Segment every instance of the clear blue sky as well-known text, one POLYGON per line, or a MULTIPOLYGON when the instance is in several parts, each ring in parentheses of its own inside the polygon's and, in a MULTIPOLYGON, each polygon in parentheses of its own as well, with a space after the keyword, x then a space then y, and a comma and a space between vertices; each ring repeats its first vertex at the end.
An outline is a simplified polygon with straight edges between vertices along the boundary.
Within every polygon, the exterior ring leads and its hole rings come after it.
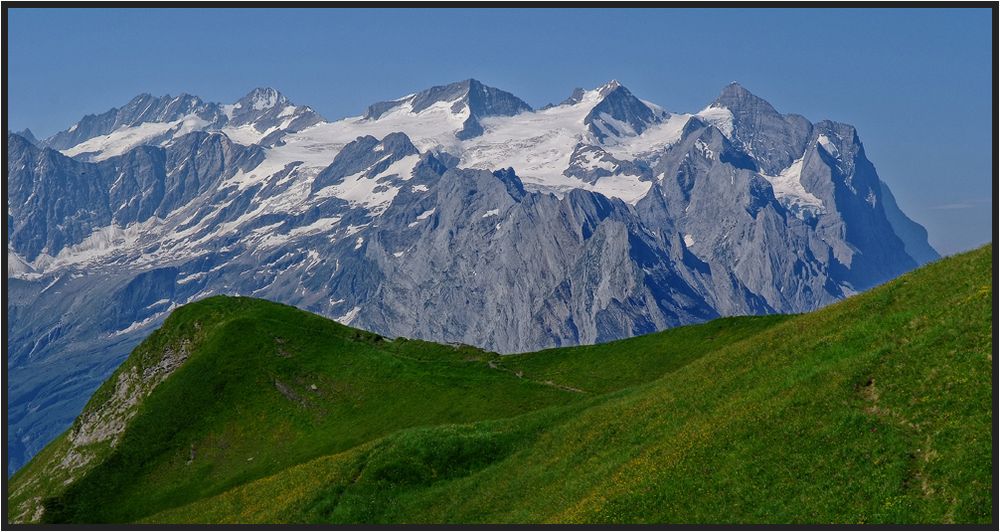
POLYGON ((360 114, 368 103, 393 98, 433 85, 473 77, 511 92, 535 106, 564 99, 575 86, 593 87, 615 77, 641 97, 675 111, 694 112, 711 101, 725 84, 735 79, 782 111, 799 113, 814 121, 827 118, 854 124, 882 178, 890 185, 905 212, 928 228, 933 246, 948 254, 991 240, 992 176, 992 51, 990 10, 673 9, 669 10, 369 10, 11 9, 9 13, 9 129, 31 128, 40 138, 70 126, 84 114, 101 112, 123 104, 140 92, 159 94, 187 92, 212 101, 232 102, 255 86, 275 86, 296 103, 311 105, 329 119, 360 114))

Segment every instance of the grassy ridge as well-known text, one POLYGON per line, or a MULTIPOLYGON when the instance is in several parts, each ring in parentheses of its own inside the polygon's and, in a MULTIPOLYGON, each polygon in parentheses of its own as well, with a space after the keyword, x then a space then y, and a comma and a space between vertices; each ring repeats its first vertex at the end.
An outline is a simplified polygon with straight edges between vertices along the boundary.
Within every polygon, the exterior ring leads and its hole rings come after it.
MULTIPOLYGON (((466 346, 449 346, 403 338, 392 341, 290 307, 248 298, 215 297, 177 309, 94 396, 86 409, 98 408, 115 390, 115 376, 133 366, 155 366, 164 347, 197 338, 190 358, 143 402, 116 450, 101 449, 101 463, 66 487, 62 484, 71 476, 59 468, 68 445, 64 434, 12 479, 12 516, 33 514, 32 498, 44 497, 46 510, 41 517, 48 522, 124 522, 209 497, 322 456, 339 453, 407 427, 460 423, 509 417, 547 407, 577 403, 591 394, 505 368, 500 356, 466 346)), ((662 372, 648 374, 647 380, 717 347, 729 337, 710 342, 678 341, 676 349, 645 355, 651 367, 660 365, 662 372)), ((603 348, 608 360, 630 357, 643 349, 631 349, 627 341, 603 348)), ((686 337, 705 324, 654 335, 669 344, 671 336, 686 337)), ((747 327, 759 331, 772 325, 773 319, 755 319, 747 327)), ((646 338, 634 340, 639 346, 650 341, 646 338)))
POLYGON ((814 313, 792 317, 734 318, 609 344, 507 357, 413 341, 390 342, 370 336, 340 345, 316 334, 325 324, 342 337, 360 333, 282 306, 238 300, 261 314, 235 320, 214 350, 200 353, 147 399, 141 418, 150 423, 171 410, 179 421, 159 438, 172 444, 130 439, 155 433, 136 419, 116 453, 56 499, 46 519, 68 521, 396 523, 425 522, 988 523, 992 512, 992 245, 930 265, 871 291, 814 313), (263 393, 275 375, 292 383, 310 383, 322 378, 347 380, 365 389, 394 390, 380 401, 369 396, 352 414, 326 426, 307 407, 285 405, 283 394, 263 393), (259 470, 228 462, 216 440, 247 453, 278 445, 259 470), (276 364, 262 345, 277 332, 303 354, 276 364), (195 412, 169 404, 214 383, 212 406, 195 412), (182 466, 190 440, 199 442, 211 466, 182 466), (236 375, 241 385, 215 382, 218 374, 236 375), (298 336, 285 329, 293 322, 312 332, 298 336), (307 357, 303 340, 317 339, 316 351, 307 357), (151 444, 156 451, 144 462, 128 454, 146 455, 151 444), (224 392, 229 385, 251 397, 224 392))
POLYGON ((213 298, 181 314, 180 319, 193 322, 223 305, 226 318, 199 346, 194 355, 146 399, 114 454, 47 506, 46 518, 56 521, 126 522, 158 510, 201 498, 321 455, 342 451, 406 426, 460 422, 506 416, 571 399, 572 393, 500 374, 475 361, 434 364, 409 355, 408 343, 391 344, 383 339, 286 306, 248 299, 213 298))

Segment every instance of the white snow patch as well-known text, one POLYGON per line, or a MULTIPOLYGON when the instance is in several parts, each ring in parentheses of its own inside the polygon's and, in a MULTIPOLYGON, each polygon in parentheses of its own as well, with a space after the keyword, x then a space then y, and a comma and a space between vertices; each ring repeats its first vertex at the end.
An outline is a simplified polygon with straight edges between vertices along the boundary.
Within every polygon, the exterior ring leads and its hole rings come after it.
POLYGON ((148 317, 142 320, 134 322, 127 327, 110 334, 111 337, 123 335, 143 328, 149 325, 162 316, 172 311, 178 306, 176 303, 172 303, 168 308, 164 310, 151 315, 148 317))
POLYGON ((761 175, 771 183, 776 197, 782 204, 794 211, 809 210, 823 211, 824 207, 823 201, 807 191, 801 183, 801 173, 804 159, 799 158, 777 176, 761 175))
POLYGON ((278 98, 278 92, 271 89, 260 91, 264 94, 259 93, 255 95, 252 105, 254 110, 263 110, 272 108, 277 104, 278 98))
POLYGON ((482 218, 485 218, 493 216, 498 216, 499 212, 499 209, 493 209, 486 211, 482 216, 482 218))
POLYGON ((695 114, 720 130, 726 137, 731 138, 733 133, 733 114, 728 108, 722 107, 717 107, 710 106, 695 114))
POLYGON ((256 229, 253 233, 266 234, 266 235, 259 245, 263 248, 273 248, 304 235, 312 235, 325 233, 330 231, 335 228, 341 219, 340 215, 327 218, 320 218, 309 224, 291 229, 288 233, 284 234, 272 233, 268 234, 271 229, 280 223, 256 229))
POLYGON ((688 114, 671 114, 667 120, 650 126, 640 135, 630 139, 626 142, 605 146, 605 150, 619 159, 633 159, 639 156, 647 155, 653 152, 661 151, 680 140, 683 130, 692 116, 688 114))
POLYGON ((424 220, 428 218, 436 212, 436 208, 432 208, 422 213, 416 217, 416 220, 408 224, 408 227, 414 227, 418 225, 420 221, 424 220))
POLYGON ((294 237, 306 234, 322 233, 333 229, 341 219, 340 215, 327 218, 320 218, 310 224, 292 229, 288 234, 290 237, 294 237))
POLYGON ((372 120, 361 117, 350 117, 334 122, 324 122, 305 129, 298 134, 285 139, 287 144, 294 146, 300 143, 323 144, 335 149, 329 156, 331 161, 341 147, 361 136, 370 135, 380 139, 391 133, 402 132, 408 136, 418 150, 423 151, 440 148, 450 151, 459 146, 460 142, 455 136, 456 132, 464 127, 464 121, 470 116, 467 107, 457 114, 451 111, 452 102, 438 102, 417 113, 412 112, 412 104, 407 102, 390 110, 376 120, 372 120))
POLYGON ((649 191, 652 185, 652 181, 643 181, 639 175, 624 174, 622 175, 602 177, 592 185, 586 184, 583 186, 579 187, 599 193, 608 197, 618 198, 630 204, 635 204, 649 191))
POLYGON ((388 183, 380 183, 378 177, 365 177, 363 171, 344 178, 342 182, 322 189, 320 196, 334 196, 346 200, 350 203, 364 206, 376 216, 385 210, 399 192, 399 188, 388 183))
POLYGON ((378 179, 393 175, 398 175, 402 181, 406 181, 412 178, 412 173, 420 159, 419 155, 408 155, 393 163, 373 178, 378 179))
POLYGON ((570 105, 563 105, 530 113, 523 113, 513 117, 491 117, 480 119, 485 133, 463 143, 459 167, 489 169, 512 167, 525 184, 557 187, 574 186, 578 180, 564 176, 563 172, 569 165, 574 146, 581 142, 592 144, 597 143, 584 123, 585 117, 601 98, 597 91, 587 91, 580 102, 570 105))
POLYGON ((122 154, 130 149, 167 132, 174 127, 180 125, 183 121, 175 122, 151 122, 132 127, 123 126, 106 135, 98 136, 87 140, 60 152, 71 157, 85 153, 96 153, 92 158, 95 162, 122 154))
POLYGON ((818 144, 829 154, 835 158, 839 158, 840 154, 836 144, 833 143, 830 138, 825 135, 819 135, 817 141, 818 144))
POLYGON ((613 173, 617 168, 619 166, 611 161, 604 160, 602 156, 598 153, 594 151, 585 151, 582 155, 581 167, 589 169, 602 169, 613 173))
POLYGON ((176 284, 186 284, 192 281, 197 280, 205 276, 205 272, 197 272, 176 280, 176 284))
POLYGON ((349 311, 345 314, 341 316, 333 319, 336 321, 344 325, 350 325, 357 317, 360 311, 360 307, 356 306, 349 311))
POLYGON ((714 152, 705 142, 700 139, 695 141, 694 146, 704 158, 710 160, 714 160, 715 156, 714 152))
POLYGON ((259 131, 251 124, 246 124, 236 127, 225 127, 220 131, 233 141, 239 144, 248 146, 260 142, 265 135, 259 131))
POLYGON ((123 228, 115 224, 95 229, 91 234, 78 244, 61 249, 58 254, 54 257, 46 253, 41 254, 33 261, 29 265, 32 270, 40 272, 50 271, 64 266, 81 264, 104 258, 114 253, 134 246, 142 236, 151 232, 154 228, 163 223, 161 219, 153 217, 145 222, 131 224, 123 228))
POLYGON ((33 278, 39 274, 34 274, 34 270, 28 262, 14 251, 8 249, 7 254, 7 276, 10 277, 22 279, 28 279, 33 278))
MULTIPOLYGON (((528 188, 560 193, 573 188, 594 188, 579 179, 562 175, 569 165, 574 148, 578 143, 599 144, 582 120, 602 98, 597 89, 585 92, 580 102, 514 116, 481 118, 484 134, 464 141, 455 138, 455 132, 461 129, 469 111, 466 106, 457 113, 450 110, 454 102, 439 102, 418 113, 412 112, 412 95, 396 100, 401 103, 375 120, 353 117, 333 122, 320 123, 284 137, 285 145, 268 148, 265 163, 248 173, 270 175, 291 161, 302 161, 301 171, 315 173, 329 165, 343 146, 363 135, 383 138, 394 131, 406 134, 420 151, 439 150, 460 155, 459 167, 493 170, 512 166, 528 188)), ((651 126, 640 135, 607 138, 601 147, 616 157, 629 160, 658 151, 676 142, 691 115, 673 114, 662 123, 651 126)), ((395 190, 385 191, 377 198, 368 198, 376 185, 349 178, 340 190, 326 192, 376 209, 395 196, 395 190)), ((626 193, 624 198, 634 199, 640 186, 627 176, 624 183, 616 185, 607 180, 598 187, 608 194, 626 193)), ((262 134, 252 129, 228 128, 223 131, 240 144, 258 142, 262 134)), ((378 176, 397 174, 404 180, 409 179, 417 158, 400 160, 378 176)), ((413 185, 414 192, 427 192, 427 185, 413 185)), ((602 117, 609 123, 628 129, 610 117, 602 117)), ((593 159, 593 164, 607 167, 611 164, 593 159)), ((730 114, 726 109, 711 112, 730 114)))

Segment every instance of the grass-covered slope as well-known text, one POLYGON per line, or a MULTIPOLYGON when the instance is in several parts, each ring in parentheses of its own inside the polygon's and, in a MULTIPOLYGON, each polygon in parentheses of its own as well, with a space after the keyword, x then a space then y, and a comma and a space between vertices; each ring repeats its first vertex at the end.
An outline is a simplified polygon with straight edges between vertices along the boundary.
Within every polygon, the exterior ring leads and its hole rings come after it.
MULTIPOLYGON (((56 522, 484 522, 608 522, 987 523, 992 517, 992 246, 931 265, 819 312, 792 317, 734 318, 598 346, 553 350, 504 358, 474 350, 412 341, 389 341, 283 306, 247 299, 215 298, 179 309, 119 370, 162 348, 166 336, 189 338, 190 356, 143 399, 115 445, 108 444, 79 472, 59 478, 72 429, 11 480, 13 516, 56 522)), ((102 388, 86 408, 98 411, 111 392, 102 388)))

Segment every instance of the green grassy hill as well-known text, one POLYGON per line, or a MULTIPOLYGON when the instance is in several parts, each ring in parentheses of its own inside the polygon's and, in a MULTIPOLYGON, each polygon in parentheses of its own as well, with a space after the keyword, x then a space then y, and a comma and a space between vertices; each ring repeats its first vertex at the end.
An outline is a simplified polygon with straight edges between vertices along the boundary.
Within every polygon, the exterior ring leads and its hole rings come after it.
POLYGON ((193 523, 574 523, 601 522, 708 523, 988 523, 993 516, 992 245, 927 266, 871 291, 809 315, 725 319, 613 343, 504 357, 467 347, 379 337, 286 306, 244 298, 216 297, 179 308, 93 396, 77 423, 10 480, 9 513, 14 521, 193 523))

